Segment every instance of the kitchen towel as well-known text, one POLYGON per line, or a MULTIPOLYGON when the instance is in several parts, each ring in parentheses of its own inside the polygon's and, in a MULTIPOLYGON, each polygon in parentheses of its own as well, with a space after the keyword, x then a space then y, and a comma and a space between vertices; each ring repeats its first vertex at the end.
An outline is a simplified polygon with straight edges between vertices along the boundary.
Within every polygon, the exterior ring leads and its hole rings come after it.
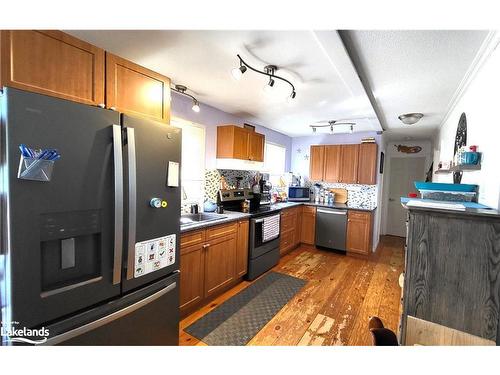
POLYGON ((280 228, 280 214, 272 216, 266 217, 263 219, 262 232, 262 242, 266 242, 276 238, 279 236, 280 228))

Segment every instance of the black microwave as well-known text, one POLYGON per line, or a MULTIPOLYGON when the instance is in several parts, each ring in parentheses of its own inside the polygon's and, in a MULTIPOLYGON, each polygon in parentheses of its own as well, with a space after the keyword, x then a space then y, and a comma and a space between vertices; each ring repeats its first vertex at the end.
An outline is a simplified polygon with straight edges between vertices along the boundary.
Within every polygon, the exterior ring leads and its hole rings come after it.
POLYGON ((291 201, 309 201, 310 199, 310 189, 307 187, 289 186, 288 189, 288 200, 291 201))

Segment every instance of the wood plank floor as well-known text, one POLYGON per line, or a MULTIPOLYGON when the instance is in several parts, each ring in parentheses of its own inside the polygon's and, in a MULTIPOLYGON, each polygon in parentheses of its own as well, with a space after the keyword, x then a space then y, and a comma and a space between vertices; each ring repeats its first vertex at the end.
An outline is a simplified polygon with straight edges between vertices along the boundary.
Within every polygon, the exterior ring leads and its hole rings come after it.
MULTIPOLYGON (((303 289, 292 298, 247 345, 371 345, 371 340, 367 327, 369 316, 376 315, 382 319, 387 327, 396 332, 399 319, 401 290, 398 284, 398 279, 404 265, 404 238, 383 236, 376 252, 368 257, 347 256, 307 246, 302 246, 285 256, 273 270, 308 280, 303 289)), ((204 345, 204 343, 183 331, 186 327, 249 285, 251 282, 244 281, 199 310, 182 320, 180 324, 180 345, 204 345)))

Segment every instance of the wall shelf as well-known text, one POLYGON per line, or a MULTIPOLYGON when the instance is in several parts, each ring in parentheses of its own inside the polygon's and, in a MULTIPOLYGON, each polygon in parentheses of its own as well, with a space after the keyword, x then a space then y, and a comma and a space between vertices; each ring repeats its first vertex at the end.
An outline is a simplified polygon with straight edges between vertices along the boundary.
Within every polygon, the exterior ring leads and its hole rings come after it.
POLYGON ((439 169, 434 172, 434 174, 445 174, 452 173, 458 171, 480 170, 481 170, 481 165, 479 164, 465 164, 463 165, 459 165, 453 166, 449 169, 439 169))

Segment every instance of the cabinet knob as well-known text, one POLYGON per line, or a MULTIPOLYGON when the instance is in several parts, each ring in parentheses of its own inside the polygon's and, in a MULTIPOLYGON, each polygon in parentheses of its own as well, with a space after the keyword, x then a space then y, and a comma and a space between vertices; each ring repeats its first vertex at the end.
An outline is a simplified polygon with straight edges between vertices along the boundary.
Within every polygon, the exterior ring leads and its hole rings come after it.
POLYGON ((100 103, 96 105, 101 108, 105 108, 105 104, 104 103, 100 103))
POLYGON ((210 244, 205 244, 201 247, 204 249, 208 249, 206 248, 210 247, 210 244))
POLYGON ((116 111, 116 107, 113 106, 109 108, 112 109, 110 110, 116 111))

